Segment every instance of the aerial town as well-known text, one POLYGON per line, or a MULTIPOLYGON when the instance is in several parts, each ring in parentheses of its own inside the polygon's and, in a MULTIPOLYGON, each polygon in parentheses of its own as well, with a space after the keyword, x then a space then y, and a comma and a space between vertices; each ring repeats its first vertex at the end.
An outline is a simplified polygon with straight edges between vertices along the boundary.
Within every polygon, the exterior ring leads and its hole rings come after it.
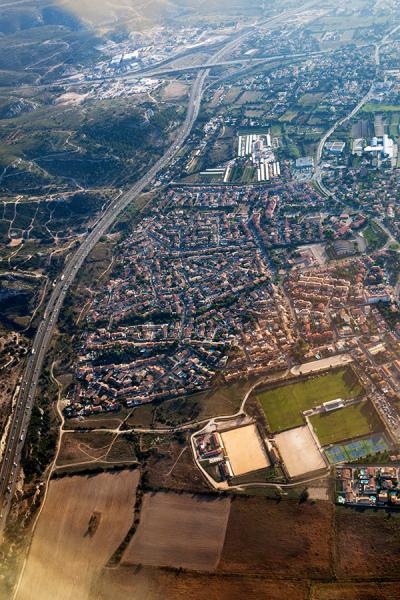
POLYGON ((204 0, 100 0, 96 3, 72 0, 0 0, 0 463, 0 598, 19 600, 191 599, 394 600, 399 590, 400 477, 400 0, 322 0, 299 3, 289 0, 204 0))

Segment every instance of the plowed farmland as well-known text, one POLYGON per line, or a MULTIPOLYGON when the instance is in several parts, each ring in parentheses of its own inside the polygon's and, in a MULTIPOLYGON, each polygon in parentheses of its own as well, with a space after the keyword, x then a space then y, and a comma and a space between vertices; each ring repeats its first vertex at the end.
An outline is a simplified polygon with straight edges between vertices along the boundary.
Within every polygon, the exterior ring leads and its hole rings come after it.
POLYGON ((237 498, 232 502, 225 542, 219 567, 219 571, 227 572, 268 574, 273 577, 300 578, 327 577, 331 575, 332 563, 331 555, 333 507, 328 503, 319 503, 314 505, 310 503, 300 503, 288 500, 278 504, 274 500, 261 498, 237 498))
POLYGON ((102 568, 123 540, 132 524, 136 491, 139 479, 139 471, 126 470, 118 473, 106 473, 93 476, 74 476, 51 481, 48 494, 34 534, 32 544, 17 596, 18 600, 88 600, 91 584, 99 575, 102 568))
POLYGON ((214 570, 217 566, 224 541, 230 506, 230 499, 226 498, 219 499, 200 495, 178 494, 172 492, 166 493, 149 493, 144 496, 140 524, 123 557, 122 564, 139 564, 157 566, 181 567, 196 570, 214 570))

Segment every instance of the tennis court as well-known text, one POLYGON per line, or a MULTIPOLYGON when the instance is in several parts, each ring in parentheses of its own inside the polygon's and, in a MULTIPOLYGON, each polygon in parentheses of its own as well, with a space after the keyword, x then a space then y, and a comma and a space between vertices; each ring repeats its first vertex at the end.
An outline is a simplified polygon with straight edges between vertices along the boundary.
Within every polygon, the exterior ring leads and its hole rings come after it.
POLYGON ((351 462, 368 455, 375 454, 389 449, 389 445, 385 435, 380 433, 349 442, 348 443, 335 445, 325 449, 325 453, 328 459, 331 464, 337 464, 343 462, 351 462))

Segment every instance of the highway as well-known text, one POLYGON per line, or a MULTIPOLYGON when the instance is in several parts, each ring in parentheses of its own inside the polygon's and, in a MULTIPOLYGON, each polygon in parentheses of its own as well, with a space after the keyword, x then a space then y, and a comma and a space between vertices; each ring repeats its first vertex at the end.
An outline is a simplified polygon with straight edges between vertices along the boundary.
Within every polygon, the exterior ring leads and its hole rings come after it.
POLYGON ((183 73, 189 73, 200 70, 210 68, 247 64, 256 66, 261 64, 273 62, 279 60, 297 60, 297 59, 314 57, 333 52, 331 49, 317 51, 291 54, 281 54, 271 55, 267 57, 258 57, 248 58, 244 57, 235 59, 216 62, 217 61, 211 61, 204 63, 179 67, 166 66, 162 68, 158 67, 149 68, 128 73, 118 73, 96 77, 87 82, 62 79, 58 82, 52 84, 52 88, 57 85, 70 88, 75 87, 81 87, 83 83, 102 83, 108 81, 122 81, 126 83, 132 82, 146 78, 157 78, 166 77, 183 73))
MULTIPOLYGON (((191 131, 199 112, 205 81, 209 73, 209 68, 202 68, 192 84, 185 121, 180 128, 174 141, 165 153, 149 170, 143 177, 109 206, 97 221, 92 230, 67 262, 62 273, 55 283, 47 306, 35 336, 30 356, 27 362, 11 420, 6 446, 0 470, 0 538, 4 530, 12 499, 14 495, 18 478, 21 454, 25 441, 35 396, 46 353, 65 297, 84 261, 103 235, 109 230, 121 212, 123 212, 169 163, 181 148, 191 131)), ((209 60, 209 67, 221 60, 227 52, 231 52, 248 36, 254 32, 247 28, 241 31, 209 60)), ((291 14, 304 11, 307 4, 295 11, 288 12, 270 19, 270 24, 285 19, 291 14)))
POLYGON ((209 71, 204 69, 198 74, 191 91, 186 118, 173 143, 166 152, 140 180, 107 209, 99 219, 91 231, 67 263, 61 276, 56 282, 42 320, 38 328, 24 374, 13 415, 3 459, 0 470, 0 536, 4 529, 12 498, 14 494, 18 477, 19 465, 22 450, 25 440, 38 383, 47 349, 49 345, 53 330, 68 290, 73 282, 80 267, 96 244, 112 225, 120 214, 153 180, 156 176, 171 160, 179 150, 190 133, 199 111, 204 83, 209 71))

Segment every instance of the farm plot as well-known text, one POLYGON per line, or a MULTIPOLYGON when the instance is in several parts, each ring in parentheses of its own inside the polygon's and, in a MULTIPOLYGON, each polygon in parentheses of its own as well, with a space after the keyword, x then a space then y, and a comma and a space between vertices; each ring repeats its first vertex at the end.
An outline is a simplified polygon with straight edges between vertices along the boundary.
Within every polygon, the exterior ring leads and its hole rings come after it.
POLYGON ((218 572, 242 574, 246 573, 257 574, 266 574, 270 577, 288 581, 293 577, 298 580, 312 577, 321 578, 330 577, 332 570, 331 551, 333 506, 327 502, 320 502, 313 504, 307 502, 300 504, 296 501, 288 500, 277 504, 275 500, 260 497, 237 497, 232 502, 225 542, 218 572))
POLYGON ((360 581, 364 578, 371 580, 375 578, 382 580, 386 578, 398 579, 400 560, 400 515, 392 512, 390 519, 384 511, 366 511, 362 513, 356 511, 339 508, 336 512, 335 519, 335 526, 337 538, 337 554, 338 558, 337 573, 339 578, 357 577, 360 581))
POLYGON ((201 571, 213 570, 217 567, 225 537, 225 533, 229 515, 230 498, 215 499, 207 496, 159 492, 161 493, 148 493, 144 496, 139 527, 122 558, 122 565, 133 565, 137 564, 191 569, 201 571))
POLYGON ((183 571, 178 573, 170 570, 145 567, 135 569, 121 566, 115 569, 104 569, 101 578, 97 581, 93 590, 93 599, 100 600, 205 600, 268 600, 305 600, 309 597, 307 584, 299 581, 292 582, 282 581, 269 581, 262 578, 258 579, 248 575, 239 576, 228 574, 216 574, 187 572, 183 571))
POLYGON ((126 470, 116 473, 101 474, 89 477, 75 476, 51 481, 48 494, 34 534, 32 544, 20 586, 16 596, 17 600, 88 600, 92 583, 96 580, 104 566, 127 534, 132 523, 136 491, 139 479, 139 471, 126 470))
POLYGON ((257 399, 260 403, 266 415, 271 432, 276 432, 302 425, 304 421, 302 413, 306 410, 321 405, 325 402, 339 398, 345 399, 358 397, 363 390, 353 371, 349 368, 342 368, 328 374, 324 374, 291 384, 263 391, 257 394, 257 399))
POLYGON ((368 401, 358 403, 327 413, 319 413, 310 417, 310 421, 315 432, 321 444, 326 445, 373 433, 383 428, 372 404, 368 401))

